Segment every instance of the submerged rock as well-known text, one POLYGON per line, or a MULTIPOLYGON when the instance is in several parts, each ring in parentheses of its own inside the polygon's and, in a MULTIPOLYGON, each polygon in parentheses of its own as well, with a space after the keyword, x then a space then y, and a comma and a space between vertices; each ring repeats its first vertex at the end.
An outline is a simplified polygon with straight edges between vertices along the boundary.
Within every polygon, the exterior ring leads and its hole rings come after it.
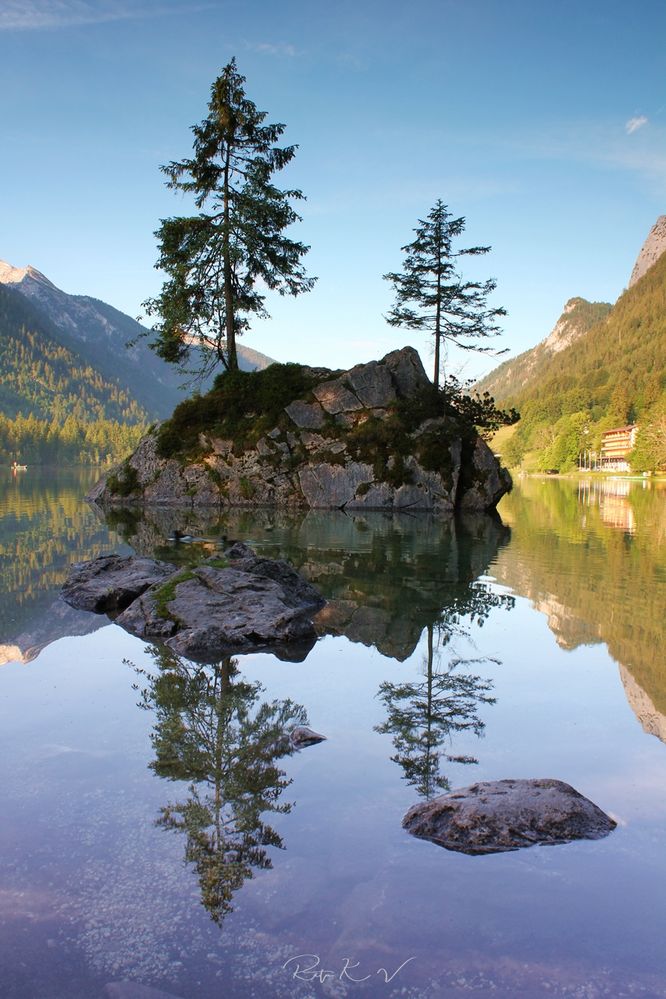
POLYGON ((604 838, 617 824, 597 806, 566 783, 553 779, 508 779, 492 782, 481 782, 443 795, 433 800, 415 805, 406 813, 402 824, 412 835, 429 840, 450 850, 474 855, 510 851, 539 844, 550 845, 567 843, 575 840, 604 838))
POLYGON ((325 603, 318 591, 285 562, 259 558, 246 545, 235 545, 228 553, 243 556, 225 565, 216 560, 188 570, 146 558, 107 556, 75 565, 63 589, 63 597, 71 606, 102 612, 123 609, 115 621, 130 633, 142 638, 162 641, 177 653, 196 660, 213 661, 223 656, 243 652, 269 650, 284 658, 301 659, 317 638, 311 618, 325 603))
POLYGON ((105 999, 180 999, 176 995, 138 983, 127 981, 121 981, 106 984, 104 991, 105 999))

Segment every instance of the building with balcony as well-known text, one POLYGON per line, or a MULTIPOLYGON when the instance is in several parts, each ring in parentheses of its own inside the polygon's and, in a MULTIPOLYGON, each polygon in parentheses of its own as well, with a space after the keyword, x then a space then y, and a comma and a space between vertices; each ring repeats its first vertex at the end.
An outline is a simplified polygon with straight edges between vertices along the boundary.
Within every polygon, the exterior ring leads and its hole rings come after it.
POLYGON ((602 434, 602 440, 600 462, 599 468, 603 471, 630 471, 628 457, 635 445, 638 427, 635 423, 626 426, 610 429, 602 434))

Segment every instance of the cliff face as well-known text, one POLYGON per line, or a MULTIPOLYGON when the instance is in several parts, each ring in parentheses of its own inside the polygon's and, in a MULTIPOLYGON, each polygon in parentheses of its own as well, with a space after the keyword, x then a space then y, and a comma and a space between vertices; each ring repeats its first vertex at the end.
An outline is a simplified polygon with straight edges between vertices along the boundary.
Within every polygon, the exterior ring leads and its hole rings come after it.
POLYGON ((510 488, 511 481, 480 437, 465 430, 450 416, 414 420, 414 406, 432 388, 415 349, 408 347, 339 374, 324 369, 310 370, 312 389, 283 408, 270 430, 241 439, 222 437, 204 428, 199 434, 195 457, 161 457, 159 430, 145 437, 124 466, 94 489, 89 498, 105 503, 126 502, 212 506, 264 506, 314 508, 452 511, 491 509, 510 488), (411 403, 411 416, 404 416, 411 403))
POLYGON ((476 388, 479 392, 487 391, 500 403, 513 398, 532 384, 537 382, 552 358, 584 336, 593 326, 603 320, 611 310, 609 303, 590 302, 580 297, 574 297, 567 302, 559 319, 549 335, 534 347, 511 359, 504 362, 477 383, 476 388))
POLYGON ((666 215, 662 215, 658 219, 648 235, 638 256, 631 275, 629 283, 629 289, 652 267, 666 250, 666 215))

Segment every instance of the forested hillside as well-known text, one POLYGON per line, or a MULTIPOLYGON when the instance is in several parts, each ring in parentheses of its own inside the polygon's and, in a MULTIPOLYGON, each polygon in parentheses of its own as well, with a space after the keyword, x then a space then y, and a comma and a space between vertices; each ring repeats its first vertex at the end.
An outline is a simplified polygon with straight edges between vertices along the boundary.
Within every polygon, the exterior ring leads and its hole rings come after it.
POLYGON ((43 419, 57 418, 63 421, 68 415, 80 420, 121 419, 131 422, 145 422, 147 413, 118 383, 106 379, 92 366, 61 344, 58 329, 28 301, 16 291, 0 284, 0 367, 3 373, 0 388, 0 412, 11 418, 21 413, 43 419))
POLYGON ((134 445, 148 421, 146 412, 117 383, 104 379, 101 374, 62 344, 58 329, 18 291, 0 284, 0 458, 3 463, 46 461, 99 461, 122 456, 134 445))
MULTIPOLYGON (((133 319, 104 302, 85 296, 67 295, 31 266, 20 270, 0 260, 0 463, 95 463, 120 459, 134 448, 149 421, 166 416, 196 388, 182 371, 164 362, 149 349, 143 328, 133 319)), ((246 370, 266 367, 272 360, 257 351, 239 347, 239 365, 246 370)))
POLYGON ((541 362, 538 375, 521 389, 501 398, 503 406, 513 405, 521 412, 521 420, 512 436, 503 445, 502 456, 507 464, 532 469, 556 469, 563 471, 575 467, 581 451, 599 449, 603 430, 636 421, 640 426, 637 448, 632 458, 632 467, 637 470, 666 468, 666 258, 665 254, 634 286, 623 294, 607 316, 559 352, 553 353, 541 362))
MULTIPOLYGON (((169 416, 176 405, 194 390, 191 380, 179 367, 166 363, 148 347, 148 331, 134 319, 104 302, 89 296, 68 294, 55 286, 47 277, 33 267, 17 268, 0 260, 0 286, 17 293, 33 309, 32 318, 39 317, 50 338, 69 351, 78 359, 77 366, 93 369, 104 382, 116 384, 152 419, 161 419, 169 416)), ((239 348, 239 366, 246 370, 266 367, 272 360, 257 352, 239 348)), ((135 418, 128 414, 128 421, 135 418)))
POLYGON ((542 377, 546 366, 553 356, 563 350, 606 317, 613 307, 609 303, 590 302, 578 296, 567 302, 561 316, 550 335, 535 347, 501 364, 477 384, 476 389, 481 393, 488 391, 498 403, 503 403, 506 399, 513 398, 542 377))

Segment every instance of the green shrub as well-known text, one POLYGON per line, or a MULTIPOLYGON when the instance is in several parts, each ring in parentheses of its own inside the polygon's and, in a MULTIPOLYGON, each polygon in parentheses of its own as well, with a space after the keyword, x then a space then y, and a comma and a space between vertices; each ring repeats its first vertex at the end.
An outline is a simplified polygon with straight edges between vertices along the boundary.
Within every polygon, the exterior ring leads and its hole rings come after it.
POLYGON ((239 488, 242 498, 249 500, 253 498, 256 492, 256 487, 250 480, 242 476, 239 480, 239 488))
POLYGON ((113 495, 121 497, 127 497, 141 490, 137 470, 126 461, 117 472, 110 475, 107 480, 107 487, 113 495))
POLYGON ((245 450, 254 444, 262 434, 271 429, 279 421, 285 407, 298 398, 307 394, 317 382, 317 378, 301 365, 276 363, 261 371, 245 372, 239 371, 225 372, 216 378, 212 390, 203 396, 197 396, 179 404, 169 420, 162 424, 157 433, 157 450, 159 455, 166 458, 178 455, 192 457, 199 448, 199 438, 202 433, 234 440, 236 449, 245 450))

